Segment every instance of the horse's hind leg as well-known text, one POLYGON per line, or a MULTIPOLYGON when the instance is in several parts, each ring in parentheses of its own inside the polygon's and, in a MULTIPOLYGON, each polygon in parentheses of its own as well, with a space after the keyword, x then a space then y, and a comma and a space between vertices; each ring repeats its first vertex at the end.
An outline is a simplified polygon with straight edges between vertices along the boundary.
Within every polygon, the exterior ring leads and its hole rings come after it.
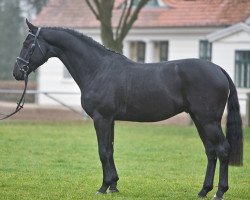
POLYGON ((222 199, 224 194, 228 189, 228 170, 229 156, 229 152, 230 146, 227 140, 225 139, 224 138, 216 147, 216 153, 220 161, 219 181, 218 188, 217 193, 216 191, 215 199, 222 199))
POLYGON ((205 178, 202 189, 201 190, 198 194, 198 196, 202 198, 205 197, 206 197, 207 193, 213 189, 214 175, 216 166, 217 158, 215 149, 213 145, 210 141, 206 139, 205 129, 201 126, 198 120, 197 121, 193 115, 192 117, 194 122, 196 126, 203 143, 205 148, 205 150, 207 157, 207 166, 205 178))
POLYGON ((220 120, 210 122, 206 119, 202 120, 202 118, 198 117, 199 121, 199 123, 196 117, 195 122, 199 131, 200 136, 205 146, 208 159, 207 171, 206 176, 203 187, 199 194, 199 196, 204 197, 206 196, 206 192, 207 194, 212 188, 214 176, 215 167, 216 163, 216 158, 219 158, 220 164, 220 170, 218 190, 215 199, 222 199, 223 195, 228 189, 228 168, 229 148, 229 144, 226 139, 222 131, 221 125, 220 124, 220 120))
POLYGON ((205 129, 207 129, 206 135, 207 139, 208 140, 212 143, 215 149, 216 155, 219 159, 220 163, 220 167, 219 180, 218 189, 214 198, 215 199, 223 199, 224 192, 225 193, 228 189, 228 171, 229 153, 230 147, 228 142, 225 137, 222 131, 221 125, 218 123, 215 123, 211 124, 205 125, 205 129))
POLYGON ((214 150, 215 149, 208 147, 211 145, 205 145, 206 152, 207 158, 207 165, 206 174, 202 189, 201 190, 198 195, 200 197, 206 197, 207 193, 211 191, 213 188, 214 176, 216 165, 217 159, 216 154, 214 150))

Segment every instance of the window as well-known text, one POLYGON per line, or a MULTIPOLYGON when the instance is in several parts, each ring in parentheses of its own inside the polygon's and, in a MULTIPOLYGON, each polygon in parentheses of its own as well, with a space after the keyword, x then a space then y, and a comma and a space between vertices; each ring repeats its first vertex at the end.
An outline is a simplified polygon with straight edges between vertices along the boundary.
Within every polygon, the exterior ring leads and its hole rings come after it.
POLYGON ((137 61, 140 62, 145 62, 145 42, 140 42, 142 41, 138 42, 137 47, 137 61))
MULTIPOLYGON (((147 4, 146 5, 146 6, 153 7, 159 7, 159 3, 158 0, 149 0, 147 4)), ((140 0, 134 0, 133 3, 134 6, 137 6, 139 4, 140 0)))
POLYGON ((146 5, 146 6, 155 7, 159 7, 159 3, 158 0, 149 0, 147 4, 146 5))
POLYGON ((169 42, 167 41, 155 41, 154 44, 154 56, 153 61, 155 62, 159 62, 168 61, 168 52, 169 42))
POLYGON ((211 61, 212 47, 212 43, 211 43, 206 40, 201 40, 199 46, 199 58, 202 59, 206 60, 211 61))
MULTIPOLYGON (((145 7, 154 8, 169 8, 169 7, 165 1, 163 0, 150 0, 146 3, 145 7)), ((127 6, 128 7, 129 7, 131 2, 131 0, 126 0, 126 3, 125 0, 122 2, 124 3, 121 3, 118 7, 118 8, 123 9, 126 4, 127 6)), ((133 0, 132 5, 132 6, 136 7, 134 6, 138 6, 138 5, 141 0, 133 0)))
POLYGON ((160 43, 160 50, 159 48, 160 54, 160 61, 162 62, 163 61, 167 61, 168 59, 168 41, 163 41, 161 42, 160 43))
POLYGON ((250 51, 236 51, 235 54, 235 82, 237 87, 246 88, 250 88, 250 51))
POLYGON ((141 41, 137 41, 135 42, 131 42, 130 49, 130 58, 135 61, 140 62, 145 62, 145 42, 141 41))

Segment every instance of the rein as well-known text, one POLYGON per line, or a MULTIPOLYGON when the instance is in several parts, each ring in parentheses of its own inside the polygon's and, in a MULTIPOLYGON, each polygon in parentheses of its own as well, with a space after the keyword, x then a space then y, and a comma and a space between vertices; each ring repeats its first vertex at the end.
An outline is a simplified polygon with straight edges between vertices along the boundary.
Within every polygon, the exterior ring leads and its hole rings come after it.
MULTIPOLYGON (((0 120, 3 120, 8 118, 12 116, 18 112, 22 109, 25 103, 25 98, 27 89, 28 81, 28 76, 29 66, 30 60, 34 52, 36 45, 36 43, 39 48, 41 53, 45 58, 45 55, 38 41, 38 38, 41 28, 39 27, 35 35, 33 33, 29 32, 30 35, 34 36, 34 41, 31 46, 29 51, 28 52, 28 56, 29 56, 27 60, 17 56, 16 63, 19 68, 21 72, 22 71, 24 75, 24 81, 25 83, 23 92, 14 112, 8 114, 0 113, 0 116, 3 116, 0 120), (24 63, 25 64, 20 66, 19 63, 20 61, 24 63)), ((33 69, 32 71, 34 71, 33 69)))
POLYGON ((27 89, 28 80, 28 76, 26 71, 24 74, 24 76, 25 86, 21 97, 14 112, 10 113, 11 114, 6 114, 0 113, 1 117, 2 116, 4 117, 0 118, 0 120, 3 120, 8 118, 12 116, 18 112, 22 109, 25 103, 25 97, 27 89))

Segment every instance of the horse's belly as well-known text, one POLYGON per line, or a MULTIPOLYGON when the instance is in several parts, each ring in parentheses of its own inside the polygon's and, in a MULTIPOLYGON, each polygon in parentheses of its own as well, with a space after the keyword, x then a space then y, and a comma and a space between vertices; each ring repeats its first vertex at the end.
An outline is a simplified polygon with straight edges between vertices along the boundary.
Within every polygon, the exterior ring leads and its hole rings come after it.
POLYGON ((145 122, 152 122, 164 120, 169 118, 184 111, 180 102, 170 98, 163 98, 149 95, 141 99, 138 99, 134 98, 134 101, 126 105, 126 107, 123 113, 118 114, 117 119, 120 120, 132 121, 145 122))
POLYGON ((118 115, 116 118, 116 120, 126 121, 141 122, 155 122, 165 120, 174 116, 182 112, 183 111, 181 111, 177 112, 170 113, 170 112, 153 113, 149 113, 145 114, 146 113, 140 114, 136 113, 138 114, 127 113, 122 115, 118 115))

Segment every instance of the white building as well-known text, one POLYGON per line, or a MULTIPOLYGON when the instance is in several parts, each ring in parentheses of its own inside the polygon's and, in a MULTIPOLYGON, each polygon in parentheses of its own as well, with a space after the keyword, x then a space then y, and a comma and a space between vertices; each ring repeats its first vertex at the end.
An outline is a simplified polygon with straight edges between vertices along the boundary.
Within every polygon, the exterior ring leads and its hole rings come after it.
MULTIPOLYGON (((141 62, 156 62, 166 60, 172 60, 186 58, 200 58, 210 60, 224 68, 233 79, 238 89, 239 94, 242 114, 245 114, 245 103, 246 93, 250 92, 250 28, 249 24, 250 8, 250 1, 236 1, 232 0, 216 1, 173 0, 172 0, 151 0, 149 5, 144 8, 141 12, 138 19, 129 33, 124 42, 124 54, 131 59, 141 62)), ((80 0, 50 0, 48 4, 34 21, 34 24, 41 26, 61 26, 75 29, 91 37, 101 43, 100 37, 99 22, 96 20, 84 1, 80 0)), ((69 75, 61 62, 56 58, 51 59, 39 69, 38 84, 38 90, 45 91, 70 92, 80 92, 77 86, 69 75)), ((55 97, 68 104, 76 106, 80 106, 80 94, 78 95, 56 95, 55 97)), ((121 6, 124 0, 116 0, 114 12, 114 24, 117 24, 116 20, 121 12, 121 6)), ((56 102, 42 95, 38 95, 38 104, 56 104, 56 102)))
POLYGON ((239 23, 234 25, 216 32, 212 33, 207 36, 208 40, 212 43, 213 47, 212 52, 212 62, 216 63, 224 68, 232 78, 237 87, 238 95, 240 100, 241 108, 241 113, 244 115, 246 112, 246 94, 250 92, 250 28, 249 24, 243 23, 239 23))

